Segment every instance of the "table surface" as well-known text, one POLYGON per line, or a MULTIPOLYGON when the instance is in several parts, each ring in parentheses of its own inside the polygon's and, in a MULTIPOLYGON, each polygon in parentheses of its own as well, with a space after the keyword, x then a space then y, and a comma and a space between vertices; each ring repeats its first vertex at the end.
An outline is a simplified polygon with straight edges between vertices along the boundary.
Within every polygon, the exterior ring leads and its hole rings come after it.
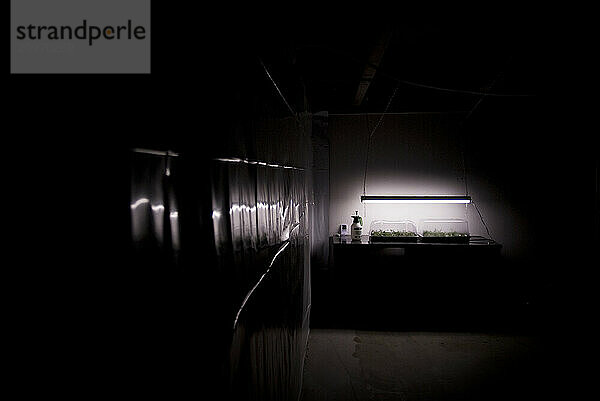
POLYGON ((480 236, 471 236, 469 242, 458 243, 444 242, 370 242, 370 235, 362 235, 360 241, 352 241, 351 236, 335 236, 331 237, 333 246, 352 247, 360 247, 364 246, 373 247, 381 247, 385 248, 394 247, 426 247, 430 246, 441 247, 499 247, 503 246, 491 239, 480 236))

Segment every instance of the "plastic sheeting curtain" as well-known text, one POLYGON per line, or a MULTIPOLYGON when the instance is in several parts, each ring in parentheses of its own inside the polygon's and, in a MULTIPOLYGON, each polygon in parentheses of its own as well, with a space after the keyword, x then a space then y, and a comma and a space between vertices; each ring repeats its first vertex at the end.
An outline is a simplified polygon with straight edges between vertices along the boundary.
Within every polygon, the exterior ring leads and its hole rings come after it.
POLYGON ((171 179, 172 174, 177 174, 177 159, 165 153, 146 153, 137 151, 132 154, 132 163, 130 201, 131 234, 132 244, 138 258, 144 258, 149 265, 162 269, 177 263, 180 246, 180 232, 178 202, 171 179))
POLYGON ((151 272, 157 272, 151 286, 144 282, 142 291, 138 291, 136 304, 146 305, 143 325, 134 332, 155 346, 147 356, 141 346, 139 352, 144 358, 155 357, 159 346, 164 354, 152 367, 160 371, 159 378, 170 374, 175 382, 188 374, 191 378, 188 385, 192 386, 198 352, 199 343, 217 349, 218 365, 211 368, 219 371, 222 389, 228 393, 228 399, 247 400, 297 400, 301 390, 302 368, 308 339, 311 296, 310 278, 313 189, 310 116, 305 115, 300 125, 295 119, 264 119, 244 133, 244 149, 239 150, 241 141, 231 141, 234 149, 225 149, 222 154, 234 156, 198 160, 202 154, 182 151, 177 158, 164 152, 133 153, 132 158, 130 208, 132 248, 141 278, 151 272), (182 275, 169 274, 178 270, 182 275))
POLYGON ((309 205, 312 193, 310 171, 310 148, 308 132, 291 130, 286 133, 292 135, 299 145, 295 149, 297 153, 284 164, 281 157, 291 151, 275 153, 267 160, 216 159, 212 166, 213 222, 216 246, 221 272, 231 301, 231 345, 228 351, 225 373, 230 391, 234 399, 271 400, 296 400, 301 390, 302 369, 308 337, 310 304, 310 244, 311 222, 309 205), (272 160, 276 154, 280 157, 277 163, 272 160))

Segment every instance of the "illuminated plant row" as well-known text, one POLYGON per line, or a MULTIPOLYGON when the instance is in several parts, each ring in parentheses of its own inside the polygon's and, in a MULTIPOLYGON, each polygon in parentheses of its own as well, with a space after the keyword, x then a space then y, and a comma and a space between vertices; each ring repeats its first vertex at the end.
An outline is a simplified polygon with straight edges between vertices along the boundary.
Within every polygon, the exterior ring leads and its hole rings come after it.
MULTIPOLYGON (((415 237, 419 235, 411 231, 384 230, 383 230, 374 230, 371 232, 371 236, 382 237, 415 237)), ((467 237, 468 234, 456 232, 456 231, 447 232, 443 231, 434 230, 432 231, 424 231, 423 234, 424 237, 467 237)))
POLYGON ((386 237, 414 237, 418 236, 417 234, 411 231, 407 231, 387 230, 374 230, 371 232, 371 236, 386 237))
POLYGON ((423 234, 424 237, 466 237, 469 235, 468 234, 456 232, 456 231, 447 232, 435 230, 431 231, 424 231, 423 234))

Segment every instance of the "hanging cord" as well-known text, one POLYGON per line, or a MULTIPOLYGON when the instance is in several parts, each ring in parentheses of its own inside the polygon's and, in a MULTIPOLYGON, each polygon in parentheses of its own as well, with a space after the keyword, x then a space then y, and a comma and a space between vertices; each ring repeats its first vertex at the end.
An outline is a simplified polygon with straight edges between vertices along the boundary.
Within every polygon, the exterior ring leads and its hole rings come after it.
POLYGON ((467 170, 466 155, 466 150, 465 150, 467 142, 463 134, 463 129, 466 122, 469 118, 482 102, 486 95, 480 97, 473 107, 469 111, 466 116, 461 122, 458 129, 461 134, 462 145, 461 148, 461 152, 463 168, 463 178, 465 189, 465 195, 467 196, 469 195, 468 188, 467 170))
POLYGON ((477 205, 474 201, 472 201, 470 202, 474 205, 477 212, 483 225, 485 228, 488 236, 491 240, 495 241, 492 237, 489 230, 487 225, 484 220, 482 215, 477 205))
MULTIPOLYGON (((471 109, 459 125, 459 132, 464 133, 464 127, 466 123, 483 101, 487 95, 487 92, 493 88, 498 80, 502 77, 507 66, 512 59, 512 54, 507 60, 504 67, 492 81, 490 84, 485 87, 485 91, 471 109)), ((465 188, 465 195, 469 196, 468 187, 468 182, 466 156, 465 148, 467 143, 465 135, 461 135, 462 143, 461 150, 463 166, 463 177, 465 188)), ((488 227, 475 201, 471 202, 474 206, 486 231, 489 238, 493 240, 488 227)))
MULTIPOLYGON (((477 101, 467 114, 464 119, 460 122, 458 130, 462 134, 464 133, 464 127, 469 119, 487 96, 489 96, 487 92, 491 90, 495 85, 498 80, 503 76, 505 69, 513 57, 511 55, 506 62, 504 67, 492 81, 485 88, 485 90, 477 101)), ((467 142, 465 136, 461 135, 462 143, 461 150, 463 166, 463 177, 465 188, 465 195, 468 196, 468 184, 467 173, 466 152, 465 150, 467 142)))
POLYGON ((267 76, 273 85, 279 95, 298 124, 299 123, 300 123, 298 115, 290 105, 273 78, 270 73, 266 66, 260 57, 258 57, 258 59, 264 70, 267 76))
MULTIPOLYGON (((397 85, 394 90, 386 106, 384 111, 381 115, 377 123, 373 129, 370 133, 368 139, 366 155, 365 162, 364 174, 363 185, 363 195, 366 195, 366 182, 368 166, 369 159, 369 155, 371 140, 376 131, 380 125, 392 102, 395 96, 398 89, 399 85, 397 85)), ((368 119, 367 122, 368 124, 368 119)))

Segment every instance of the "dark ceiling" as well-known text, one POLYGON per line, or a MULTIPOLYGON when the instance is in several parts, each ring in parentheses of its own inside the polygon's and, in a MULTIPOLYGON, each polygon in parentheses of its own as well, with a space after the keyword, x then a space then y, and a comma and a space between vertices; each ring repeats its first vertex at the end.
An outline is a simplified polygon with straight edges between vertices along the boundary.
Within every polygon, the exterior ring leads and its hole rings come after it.
POLYGON ((313 21, 300 27, 293 24, 262 25, 252 30, 252 34, 245 38, 247 45, 257 57, 256 64, 262 61, 284 96, 296 110, 308 109, 313 112, 324 110, 334 113, 383 112, 395 90, 395 95, 389 107, 390 112, 466 111, 472 109, 484 92, 496 95, 529 95, 525 96, 493 96, 498 100, 509 102, 527 101, 538 96, 547 56, 547 47, 539 27, 528 21, 512 19, 479 19, 465 17, 460 19, 394 22, 385 24, 345 22, 326 20, 313 21), (357 105, 357 92, 362 79, 368 88, 357 105), (366 67, 371 67, 371 79, 363 79, 366 67))

